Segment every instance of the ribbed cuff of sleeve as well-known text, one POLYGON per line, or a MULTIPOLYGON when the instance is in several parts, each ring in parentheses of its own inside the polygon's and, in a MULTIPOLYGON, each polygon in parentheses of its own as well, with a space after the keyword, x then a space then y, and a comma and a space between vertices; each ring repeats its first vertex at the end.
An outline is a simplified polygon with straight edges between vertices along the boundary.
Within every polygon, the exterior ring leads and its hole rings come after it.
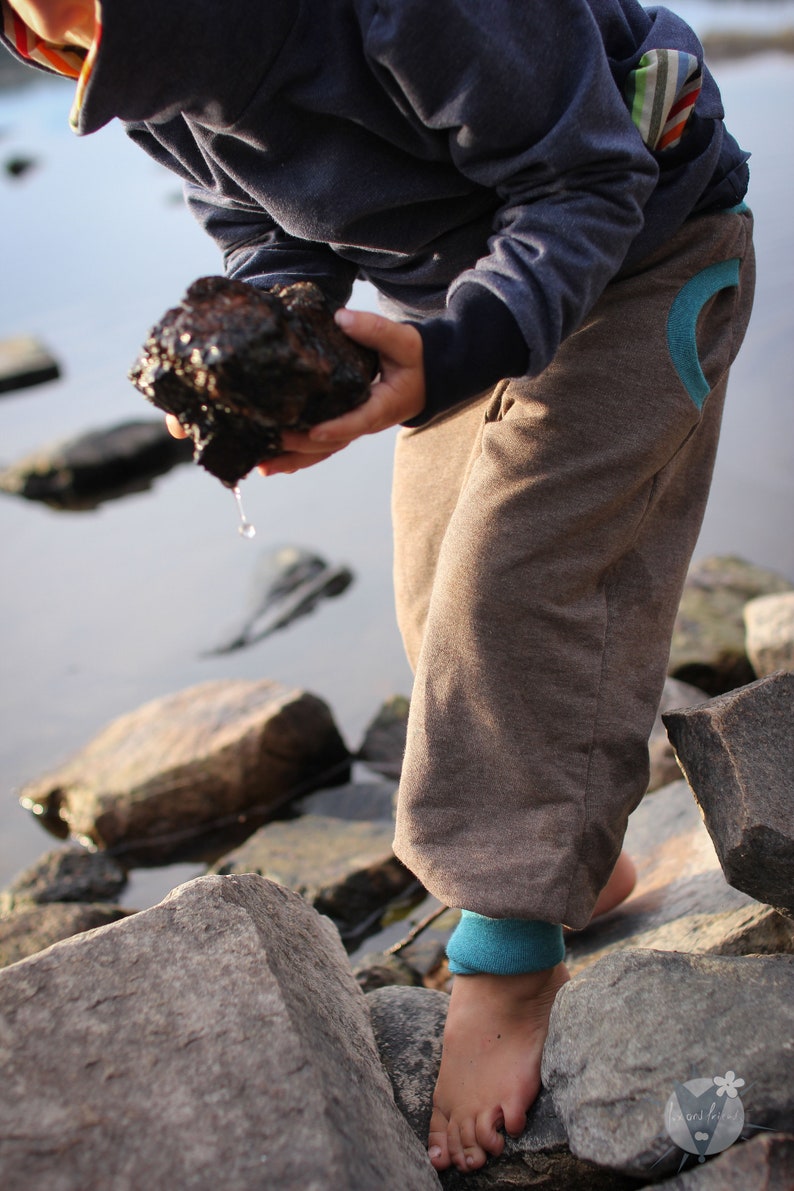
POLYGON ((476 974, 519 975, 552 968, 563 960, 565 952, 562 926, 539 921, 518 919, 493 919, 463 909, 460 920, 447 945, 449 968, 453 974, 468 975, 476 974))
POLYGON ((525 375, 529 366, 529 350, 515 318, 504 303, 482 285, 464 284, 454 293, 445 316, 414 324, 423 339, 426 404, 422 413, 404 425, 411 428, 423 426, 437 415, 472 397, 484 392, 503 379, 525 375))

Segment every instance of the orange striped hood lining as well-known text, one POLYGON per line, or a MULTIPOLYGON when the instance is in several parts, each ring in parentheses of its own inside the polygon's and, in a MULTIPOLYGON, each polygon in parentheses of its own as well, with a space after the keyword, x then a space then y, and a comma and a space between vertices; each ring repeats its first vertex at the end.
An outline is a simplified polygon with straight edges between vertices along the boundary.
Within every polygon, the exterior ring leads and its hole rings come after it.
POLYGON ((96 4, 96 30, 92 46, 87 52, 80 48, 53 44, 42 39, 25 24, 6 0, 0 0, 0 8, 4 36, 20 56, 53 72, 76 80, 77 85, 69 119, 72 128, 76 128, 86 88, 90 79, 101 38, 102 10, 98 0, 96 4))

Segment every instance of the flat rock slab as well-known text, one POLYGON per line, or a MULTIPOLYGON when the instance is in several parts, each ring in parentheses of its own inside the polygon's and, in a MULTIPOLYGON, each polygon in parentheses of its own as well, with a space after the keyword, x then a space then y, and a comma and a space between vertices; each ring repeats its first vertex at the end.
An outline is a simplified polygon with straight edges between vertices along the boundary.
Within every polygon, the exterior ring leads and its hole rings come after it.
POLYGON ((783 672, 763 679, 698 707, 665 714, 664 719, 682 768, 700 806, 728 882, 757 899, 794 916, 794 688, 794 673, 783 672))
MULTIPOLYGON (((742 1111, 748 1124, 784 1131, 794 1114, 794 1090, 790 1076, 794 1059, 794 958, 785 956, 731 958, 647 951, 624 951, 603 959, 562 988, 554 1004, 541 1074, 567 1133, 571 1150, 581 1158, 651 1182, 676 1171, 685 1152, 668 1132, 666 1111, 677 1085, 698 1079, 725 1081, 729 1072, 742 1081, 742 1111)), ((722 1108, 714 1083, 714 1102, 722 1108)))
POLYGON ((646 796, 630 817, 624 846, 637 865, 638 878, 634 893, 621 905, 584 930, 567 935, 567 964, 573 974, 607 954, 628 947, 729 955, 794 951, 794 922, 727 883, 711 839, 688 785, 682 780, 646 796))
POLYGON ((382 911, 389 903, 417 885, 416 879, 392 853, 393 825, 389 822, 345 821, 322 815, 310 815, 294 820, 270 823, 260 829, 238 849, 217 862, 214 871, 221 873, 258 873, 299 893, 320 912, 333 919, 346 943, 357 944, 367 926, 375 927, 382 911))
POLYGON ((757 677, 764 677, 780 670, 794 671, 794 592, 786 592, 781 594, 764 596, 750 601, 744 606, 743 613, 746 631, 746 650, 757 677))
POLYGON ((60 374, 59 365, 46 348, 32 336, 21 335, 0 340, 0 394, 33 386, 58 378, 60 374))
POLYGON ((224 680, 202 684, 151 702, 111 723, 84 749, 55 772, 23 788, 21 803, 75 838, 115 852, 128 866, 136 862, 162 863, 182 857, 188 844, 211 829, 225 826, 243 813, 253 818, 332 780, 345 781, 349 775, 349 756, 327 704, 314 695, 265 680, 257 682, 224 680))
POLYGON ((714 696, 750 682, 756 677, 746 653, 743 611, 745 603, 759 596, 794 590, 790 581, 777 573, 753 565, 739 558, 729 556, 708 558, 693 565, 688 575, 677 615, 667 673, 714 696))
POLYGON ((115 922, 131 913, 117 906, 99 903, 50 903, 43 905, 27 904, 0 916, 0 967, 4 967, 42 951, 53 944, 86 931, 115 922))
POLYGON ((438 1179, 395 1104, 375 1046, 364 1001, 334 928, 293 893, 255 877, 202 877, 175 890, 163 903, 114 926, 69 941, 0 973, 0 1115, 0 1162, 5 1186, 35 1191, 80 1191, 100 1184, 118 1191, 139 1191, 142 1187, 237 1191, 269 1187, 292 1191, 437 1189, 438 1179))

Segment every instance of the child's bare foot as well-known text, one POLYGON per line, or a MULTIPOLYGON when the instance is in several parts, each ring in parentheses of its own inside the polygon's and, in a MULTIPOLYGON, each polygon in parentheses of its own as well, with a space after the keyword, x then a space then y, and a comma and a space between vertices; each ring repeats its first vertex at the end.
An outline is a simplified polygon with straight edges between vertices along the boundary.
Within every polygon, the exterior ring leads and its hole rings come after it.
POLYGON ((526 1113, 540 1091, 540 1065, 552 1004, 557 993, 569 976, 562 963, 540 972, 512 976, 458 975, 454 980, 444 1035, 441 1066, 435 1091, 428 1146, 429 1157, 436 1170, 445 1170, 451 1165, 464 1172, 481 1168, 490 1154, 498 1157, 505 1143, 500 1129, 517 1136, 525 1127, 526 1113))
POLYGON ((635 887, 637 878, 637 873, 634 863, 625 851, 621 851, 614 868, 607 883, 601 892, 595 905, 591 919, 608 912, 627 898, 635 887))

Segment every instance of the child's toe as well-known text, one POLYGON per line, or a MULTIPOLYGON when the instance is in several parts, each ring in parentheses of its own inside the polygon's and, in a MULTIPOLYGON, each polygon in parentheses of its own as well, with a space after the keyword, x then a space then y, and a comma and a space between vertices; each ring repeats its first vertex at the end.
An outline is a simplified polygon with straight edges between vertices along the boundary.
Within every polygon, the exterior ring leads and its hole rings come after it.
POLYGON ((428 1155, 433 1166, 438 1170, 445 1170, 450 1166, 451 1162, 448 1139, 448 1127, 449 1123, 447 1119, 438 1107, 433 1107, 428 1137, 428 1155))
MULTIPOLYGON (((460 1148, 458 1161, 453 1154, 453 1160, 460 1170, 476 1170, 483 1166, 488 1156, 485 1149, 479 1144, 475 1119, 469 1118, 461 1123, 459 1131, 460 1148)), ((452 1155, 452 1143, 449 1149, 452 1155)))

